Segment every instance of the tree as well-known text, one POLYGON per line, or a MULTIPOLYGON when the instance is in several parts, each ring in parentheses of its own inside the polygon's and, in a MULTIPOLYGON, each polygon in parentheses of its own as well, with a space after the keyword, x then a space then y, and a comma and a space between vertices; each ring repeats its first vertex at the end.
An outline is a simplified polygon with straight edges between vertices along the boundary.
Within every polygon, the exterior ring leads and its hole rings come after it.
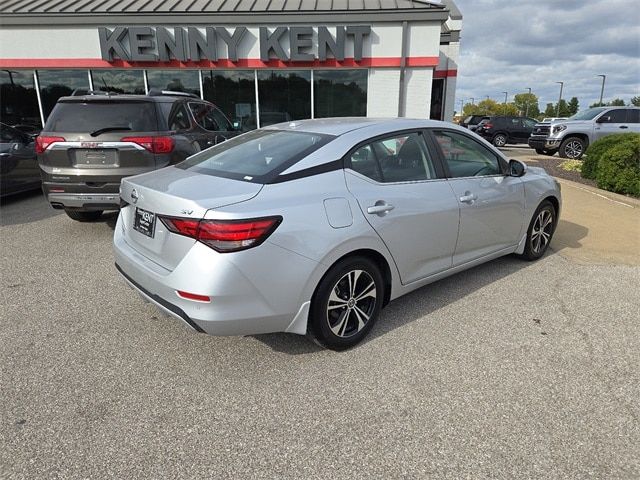
POLYGON ((608 103, 608 106, 625 106, 625 103, 623 99, 617 98, 608 103))
POLYGON ((538 102, 538 98, 535 94, 531 93, 524 93, 520 94, 516 94, 514 98, 514 103, 521 115, 531 117, 537 117, 540 113, 538 102))
POLYGON ((632 106, 640 107, 640 96, 636 96, 632 97, 630 102, 632 106))
POLYGON ((569 102, 568 104, 568 108, 569 116, 575 115, 578 111, 579 109, 579 102, 577 98, 578 97, 572 97, 569 102))

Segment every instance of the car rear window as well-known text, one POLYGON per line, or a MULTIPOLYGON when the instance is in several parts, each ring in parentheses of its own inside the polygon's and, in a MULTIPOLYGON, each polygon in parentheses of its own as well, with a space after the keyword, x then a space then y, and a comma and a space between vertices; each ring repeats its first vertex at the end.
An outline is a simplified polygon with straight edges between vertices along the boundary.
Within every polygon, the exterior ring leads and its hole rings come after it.
POLYGON ((158 129, 155 105, 151 102, 135 102, 99 101, 75 102, 60 102, 56 105, 48 119, 44 131, 53 132, 91 132, 110 127, 124 127, 128 130, 139 132, 155 131, 158 129))
POLYGON ((182 169, 210 175, 248 181, 256 183, 268 183, 280 173, 332 140, 333 136, 304 132, 298 132, 278 130, 256 130, 226 141, 193 156, 176 166, 182 169))

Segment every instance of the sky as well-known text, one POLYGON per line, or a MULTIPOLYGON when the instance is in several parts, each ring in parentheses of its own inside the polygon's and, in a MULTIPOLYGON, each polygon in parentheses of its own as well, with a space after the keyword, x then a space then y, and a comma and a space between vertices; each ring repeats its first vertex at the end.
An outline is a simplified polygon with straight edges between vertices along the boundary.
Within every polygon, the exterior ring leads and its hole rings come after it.
POLYGON ((488 96, 499 102, 504 102, 504 91, 508 92, 510 102, 514 94, 528 92, 528 87, 538 96, 540 108, 542 112, 547 103, 557 103, 560 91, 559 81, 564 82, 562 99, 578 98, 580 110, 599 100, 602 79, 599 74, 606 74, 604 101, 621 98, 628 102, 631 97, 640 95, 640 0, 454 0, 463 15, 456 96, 456 111, 460 109, 460 100, 475 97, 475 104, 488 96))

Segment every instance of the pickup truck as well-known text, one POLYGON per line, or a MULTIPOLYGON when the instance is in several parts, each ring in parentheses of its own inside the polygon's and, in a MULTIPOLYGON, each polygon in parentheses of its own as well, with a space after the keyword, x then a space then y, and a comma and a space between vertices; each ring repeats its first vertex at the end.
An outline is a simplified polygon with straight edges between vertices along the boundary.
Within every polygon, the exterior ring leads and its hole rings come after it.
POLYGON ((578 113, 566 120, 556 120, 549 122, 542 122, 535 125, 527 143, 539 154, 553 155, 557 152, 561 158, 580 159, 589 145, 595 141, 605 136, 617 133, 634 132, 640 132, 640 107, 595 107, 578 113))

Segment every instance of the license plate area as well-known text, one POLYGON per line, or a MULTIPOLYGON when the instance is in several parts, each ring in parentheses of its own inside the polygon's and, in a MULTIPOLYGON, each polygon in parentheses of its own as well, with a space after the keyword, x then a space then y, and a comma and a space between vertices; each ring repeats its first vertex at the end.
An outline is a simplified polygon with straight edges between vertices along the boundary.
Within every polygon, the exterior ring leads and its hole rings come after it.
POLYGON ((154 237, 156 219, 156 215, 153 213, 136 207, 135 212, 134 219, 133 228, 140 233, 150 238, 154 237))
POLYGON ((118 153, 116 149, 99 149, 75 149, 73 152, 73 162, 76 167, 81 168, 90 168, 111 167, 118 166, 118 153))

